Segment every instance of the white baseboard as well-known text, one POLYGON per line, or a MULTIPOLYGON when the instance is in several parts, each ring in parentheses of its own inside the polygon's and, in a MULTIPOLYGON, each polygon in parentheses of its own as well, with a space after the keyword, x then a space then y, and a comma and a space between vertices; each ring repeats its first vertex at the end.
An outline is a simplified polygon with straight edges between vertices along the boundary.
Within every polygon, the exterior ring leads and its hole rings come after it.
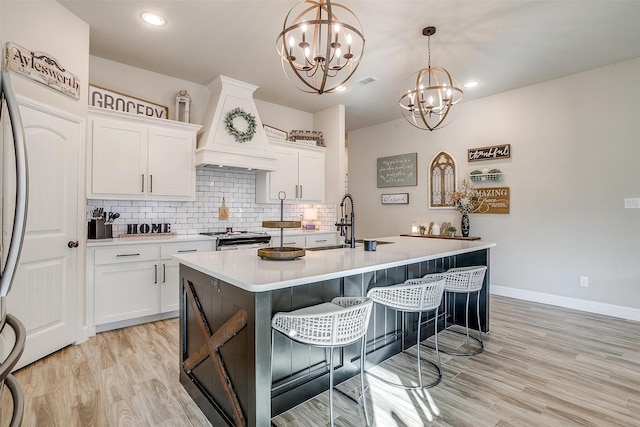
POLYGON ((557 306, 610 316, 625 319, 636 321, 640 321, 640 309, 633 308, 592 301, 578 299, 513 288, 501 286, 490 285, 490 294, 557 306))

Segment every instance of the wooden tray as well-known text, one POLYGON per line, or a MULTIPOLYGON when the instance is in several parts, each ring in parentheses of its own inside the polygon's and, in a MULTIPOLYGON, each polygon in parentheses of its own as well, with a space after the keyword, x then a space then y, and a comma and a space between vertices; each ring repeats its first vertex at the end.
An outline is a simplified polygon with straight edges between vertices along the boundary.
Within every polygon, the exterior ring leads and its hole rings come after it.
POLYGON ((412 237, 429 238, 446 239, 461 240, 472 241, 479 240, 482 238, 480 237, 476 237, 468 236, 470 237, 457 236, 453 237, 444 235, 423 235, 414 233, 410 233, 408 234, 401 234, 401 236, 412 237))
POLYGON ((258 249, 257 253, 260 258, 270 260, 293 260, 306 255, 304 248, 290 247, 267 247, 258 249))
POLYGON ((301 221, 263 221, 262 223, 262 227, 267 228, 300 228, 301 226, 301 221))

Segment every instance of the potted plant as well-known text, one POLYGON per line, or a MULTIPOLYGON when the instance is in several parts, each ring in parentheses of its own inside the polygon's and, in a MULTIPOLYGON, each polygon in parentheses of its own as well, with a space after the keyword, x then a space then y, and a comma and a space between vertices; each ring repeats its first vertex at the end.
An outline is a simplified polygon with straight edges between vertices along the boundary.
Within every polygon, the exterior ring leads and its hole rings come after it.
POLYGON ((424 225, 420 225, 419 227, 419 231, 421 235, 424 235, 426 230, 426 226, 424 225))
POLYGON ((452 226, 451 225, 448 229, 449 232, 451 237, 455 237, 455 236, 457 229, 456 227, 452 226))

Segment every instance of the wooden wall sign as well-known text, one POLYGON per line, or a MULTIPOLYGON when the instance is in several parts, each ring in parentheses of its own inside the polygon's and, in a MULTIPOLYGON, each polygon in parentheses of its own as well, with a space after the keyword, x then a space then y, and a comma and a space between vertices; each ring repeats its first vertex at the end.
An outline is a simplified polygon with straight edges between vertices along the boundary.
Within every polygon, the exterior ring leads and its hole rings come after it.
POLYGON ((491 160, 509 158, 511 153, 510 144, 505 144, 503 145, 468 149, 468 161, 471 162, 476 161, 491 160))
POLYGON ((395 193, 391 194, 381 194, 381 204, 409 204, 409 193, 395 193))
POLYGON ((473 212, 474 213, 489 214, 509 214, 510 196, 510 187, 495 187, 493 188, 477 188, 476 190, 478 194, 477 199, 477 204, 473 212))
POLYGON ((6 45, 6 59, 7 69, 13 71, 39 83, 43 84, 68 96, 77 100, 80 98, 80 82, 75 74, 73 74, 63 68, 59 62, 52 56, 46 53, 29 50, 13 43, 9 42, 6 45))
POLYGON ((156 104, 93 85, 89 85, 89 104, 96 107, 145 116, 166 119, 168 118, 168 107, 156 104))
POLYGON ((417 185, 417 153, 406 154, 380 158, 377 159, 377 188, 408 186, 413 186, 417 185))

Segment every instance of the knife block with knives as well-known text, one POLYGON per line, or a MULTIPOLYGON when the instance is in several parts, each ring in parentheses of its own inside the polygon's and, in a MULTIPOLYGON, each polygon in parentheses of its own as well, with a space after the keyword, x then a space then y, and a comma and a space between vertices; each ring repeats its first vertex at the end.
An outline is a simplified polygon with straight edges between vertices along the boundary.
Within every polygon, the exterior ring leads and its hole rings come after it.
POLYGON ((88 239, 112 239, 112 224, 106 224, 104 219, 91 219, 88 224, 88 239))

